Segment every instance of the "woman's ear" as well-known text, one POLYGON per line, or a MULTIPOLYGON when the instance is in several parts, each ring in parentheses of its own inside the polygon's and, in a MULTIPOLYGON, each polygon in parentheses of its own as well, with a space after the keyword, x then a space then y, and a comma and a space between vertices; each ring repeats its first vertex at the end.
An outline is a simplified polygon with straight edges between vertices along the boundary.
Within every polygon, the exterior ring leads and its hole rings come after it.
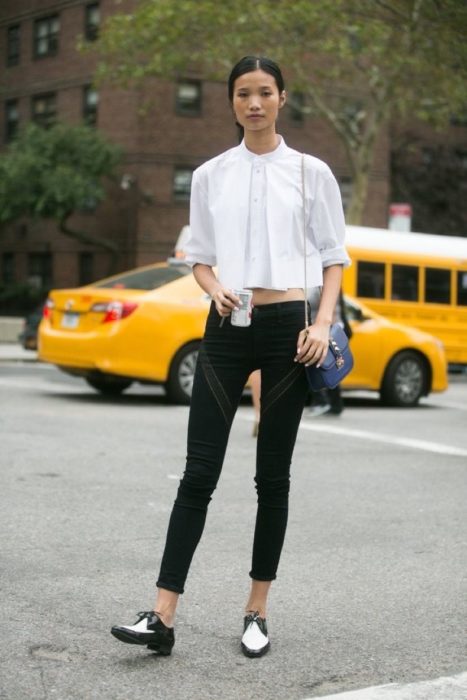
POLYGON ((280 95, 279 104, 279 108, 281 108, 285 105, 287 98, 287 94, 285 90, 284 89, 280 95))

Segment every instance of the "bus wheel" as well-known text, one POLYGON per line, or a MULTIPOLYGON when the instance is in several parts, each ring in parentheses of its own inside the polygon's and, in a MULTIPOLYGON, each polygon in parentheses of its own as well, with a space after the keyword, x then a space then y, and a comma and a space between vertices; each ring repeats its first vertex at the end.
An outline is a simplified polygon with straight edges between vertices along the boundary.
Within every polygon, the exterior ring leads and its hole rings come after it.
POLYGON ((199 347, 199 342, 195 341, 188 344, 180 349, 172 362, 167 383, 165 388, 168 398, 171 403, 182 404, 189 404, 190 402, 197 359, 199 347))
POLYGON ((412 407, 417 405, 421 396, 426 393, 427 372, 425 363, 423 358, 415 352, 407 350, 401 352, 392 359, 387 368, 384 377, 381 389, 381 400, 387 405, 401 407, 412 407))

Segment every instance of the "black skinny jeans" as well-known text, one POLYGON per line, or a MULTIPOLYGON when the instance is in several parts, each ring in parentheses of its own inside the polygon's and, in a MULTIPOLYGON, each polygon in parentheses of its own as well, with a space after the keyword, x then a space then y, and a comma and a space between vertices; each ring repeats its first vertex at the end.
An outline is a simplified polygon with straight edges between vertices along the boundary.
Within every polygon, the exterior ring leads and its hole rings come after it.
POLYGON ((221 472, 231 425, 247 379, 253 370, 261 368, 261 414, 257 444, 256 485, 258 503, 253 548, 251 577, 256 580, 269 581, 275 579, 287 525, 290 466, 299 424, 308 389, 303 365, 294 361, 298 335, 304 326, 304 309, 301 300, 254 306, 251 326, 247 327, 232 327, 229 316, 220 326, 221 319, 212 303, 208 317, 205 334, 201 345, 195 374, 188 427, 188 444, 186 470, 180 483, 170 520, 157 586, 182 594, 192 558, 203 531, 208 506, 221 472))

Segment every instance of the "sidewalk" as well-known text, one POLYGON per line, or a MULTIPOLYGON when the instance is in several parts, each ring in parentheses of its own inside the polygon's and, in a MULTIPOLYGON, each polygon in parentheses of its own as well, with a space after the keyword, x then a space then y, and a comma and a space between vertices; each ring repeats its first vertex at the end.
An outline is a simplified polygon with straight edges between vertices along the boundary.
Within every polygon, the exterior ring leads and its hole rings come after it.
POLYGON ((37 352, 32 350, 25 350, 19 343, 0 343, 0 362, 38 362, 37 352))

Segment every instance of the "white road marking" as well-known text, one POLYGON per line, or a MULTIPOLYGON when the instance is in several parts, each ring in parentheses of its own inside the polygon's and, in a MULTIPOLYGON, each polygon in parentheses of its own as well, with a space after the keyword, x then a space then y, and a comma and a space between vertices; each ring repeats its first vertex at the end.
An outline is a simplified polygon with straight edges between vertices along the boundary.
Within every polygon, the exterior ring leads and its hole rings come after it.
MULTIPOLYGON (((349 437, 366 441, 377 442, 384 444, 395 445, 445 455, 467 457, 467 449, 439 443, 416 439, 408 438, 402 438, 387 434, 342 427, 326 425, 321 421, 315 424, 306 423, 306 418, 300 423, 300 430, 307 430, 321 433, 325 433, 349 437)), ((237 414, 240 419, 251 422, 253 413, 244 413, 239 410, 237 414)))
POLYGON ((465 700, 467 696, 467 673, 462 673, 457 675, 430 680, 405 684, 397 684, 393 683, 324 696, 320 696, 320 700, 465 700))
POLYGON ((342 427, 325 425, 321 422, 313 425, 302 421, 299 429, 314 431, 321 433, 326 433, 360 439, 367 441, 378 442, 385 444, 396 445, 429 452, 453 456, 463 456, 467 457, 467 449, 457 447, 440 443, 410 438, 397 437, 393 435, 368 431, 342 427))

